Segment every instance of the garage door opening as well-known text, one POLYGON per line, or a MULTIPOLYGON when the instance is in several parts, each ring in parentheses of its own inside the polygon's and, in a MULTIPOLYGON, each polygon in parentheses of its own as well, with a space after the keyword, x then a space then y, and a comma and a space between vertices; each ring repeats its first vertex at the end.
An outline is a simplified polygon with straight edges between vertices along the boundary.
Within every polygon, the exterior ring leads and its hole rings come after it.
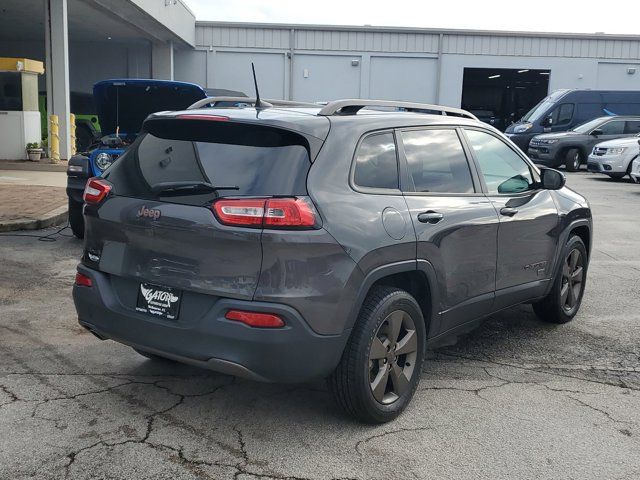
POLYGON ((548 94, 550 70, 515 69, 465 68, 463 77, 462 108, 471 111, 481 120, 490 124, 502 131, 513 122, 519 119, 548 94))

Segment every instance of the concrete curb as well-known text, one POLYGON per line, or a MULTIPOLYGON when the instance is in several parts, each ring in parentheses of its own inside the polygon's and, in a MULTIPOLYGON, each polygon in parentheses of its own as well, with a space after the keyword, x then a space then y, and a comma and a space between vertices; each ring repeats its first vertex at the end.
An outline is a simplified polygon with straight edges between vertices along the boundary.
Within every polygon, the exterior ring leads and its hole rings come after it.
POLYGON ((63 205, 45 214, 38 218, 22 218, 0 222, 0 232, 5 232, 19 230, 36 230, 46 228, 55 225, 61 224, 67 221, 68 215, 68 205, 63 205))
POLYGON ((56 164, 50 163, 42 163, 26 161, 21 162, 17 161, 13 162, 9 161, 0 161, 0 170, 36 171, 59 172, 66 172, 67 167, 67 163, 60 163, 56 164))

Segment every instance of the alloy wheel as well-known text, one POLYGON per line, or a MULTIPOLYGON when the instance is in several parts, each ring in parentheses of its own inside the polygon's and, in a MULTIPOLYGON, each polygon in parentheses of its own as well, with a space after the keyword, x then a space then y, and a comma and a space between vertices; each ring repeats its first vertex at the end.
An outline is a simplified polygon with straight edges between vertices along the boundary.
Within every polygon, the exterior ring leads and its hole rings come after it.
POLYGON ((418 338, 414 321, 408 313, 402 310, 396 310, 388 315, 380 325, 374 337, 369 350, 369 380, 372 393, 375 399, 382 404, 390 404, 396 401, 411 388, 411 381, 417 360, 418 338))
POLYGON ((574 170, 578 170, 580 168, 581 162, 581 157, 579 152, 576 152, 575 156, 574 154, 574 165, 573 163, 574 170))
POLYGON ((577 305, 579 301, 584 277, 584 263, 582 254, 577 248, 573 248, 567 257, 563 266, 561 292, 561 302, 563 309, 567 312, 571 312, 577 305))

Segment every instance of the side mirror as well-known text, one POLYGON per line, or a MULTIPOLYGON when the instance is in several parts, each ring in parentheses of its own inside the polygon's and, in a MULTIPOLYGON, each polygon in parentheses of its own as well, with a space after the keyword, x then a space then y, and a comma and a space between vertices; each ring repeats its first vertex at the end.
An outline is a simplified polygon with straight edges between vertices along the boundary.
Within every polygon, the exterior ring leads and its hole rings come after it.
POLYGON ((603 130, 599 129, 595 129, 589 134, 596 137, 599 137, 597 136, 602 135, 604 133, 603 130))
POLYGON ((551 127, 553 124, 553 119, 551 115, 549 115, 542 120, 541 125, 544 127, 551 127))
POLYGON ((543 189, 550 190, 558 190, 564 187, 566 182, 566 178, 564 174, 557 170, 549 168, 543 167, 542 166, 540 176, 541 174, 541 185, 543 189))

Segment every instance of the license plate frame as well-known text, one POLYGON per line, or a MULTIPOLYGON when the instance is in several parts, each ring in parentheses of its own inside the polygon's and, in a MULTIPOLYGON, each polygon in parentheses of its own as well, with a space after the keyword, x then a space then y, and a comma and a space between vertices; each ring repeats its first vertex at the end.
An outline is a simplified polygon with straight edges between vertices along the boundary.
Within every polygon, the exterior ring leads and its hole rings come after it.
POLYGON ((169 320, 177 320, 179 314, 182 297, 182 291, 176 288, 143 282, 138 285, 138 291, 136 307, 136 311, 155 317, 163 318, 169 320))

